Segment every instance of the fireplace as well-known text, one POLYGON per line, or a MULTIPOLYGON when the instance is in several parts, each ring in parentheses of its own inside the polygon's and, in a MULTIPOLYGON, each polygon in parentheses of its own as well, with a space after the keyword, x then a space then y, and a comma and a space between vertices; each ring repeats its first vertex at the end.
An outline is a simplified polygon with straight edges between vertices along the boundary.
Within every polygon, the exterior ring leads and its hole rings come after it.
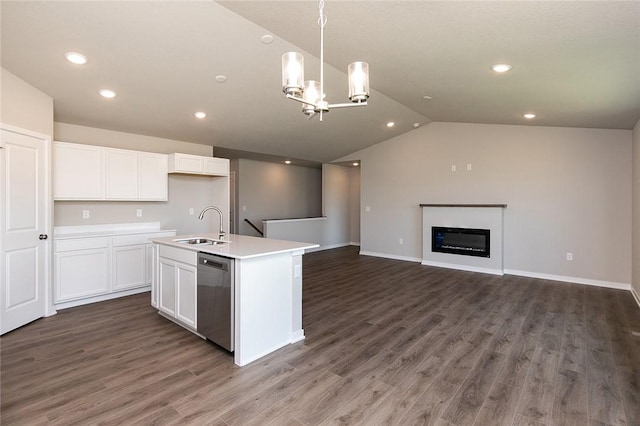
POLYGON ((440 227, 432 226, 432 251, 435 252, 490 258, 490 229, 484 229, 440 227))

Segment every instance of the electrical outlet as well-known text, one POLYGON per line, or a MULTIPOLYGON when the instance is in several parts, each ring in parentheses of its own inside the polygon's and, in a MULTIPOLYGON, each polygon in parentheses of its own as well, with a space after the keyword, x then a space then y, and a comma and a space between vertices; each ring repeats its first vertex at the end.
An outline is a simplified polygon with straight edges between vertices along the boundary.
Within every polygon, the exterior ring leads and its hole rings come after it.
POLYGON ((366 206, 365 208, 365 212, 370 212, 371 210, 370 206, 366 206))
POLYGON ((573 259, 573 253, 567 252, 566 255, 566 260, 568 261, 572 261, 573 259))
POLYGON ((242 208, 243 212, 246 212, 247 208, 245 204, 242 208))
POLYGON ((472 164, 470 163, 469 162, 466 166, 466 170, 469 171, 473 170, 472 169, 472 164))
POLYGON ((136 216, 138 217, 142 217, 142 209, 137 209, 136 212, 136 216))
POLYGON ((192 207, 193 208, 189 208, 189 215, 194 215, 194 208, 192 207))
POLYGON ((84 210, 83 209, 82 214, 83 219, 87 219, 90 218, 90 211, 88 210, 84 210))
POLYGON ((403 245, 403 238, 399 238, 399 245, 403 245))
POLYGON ((451 167, 451 171, 454 172, 458 171, 457 170, 457 166, 456 165, 452 165, 451 167))

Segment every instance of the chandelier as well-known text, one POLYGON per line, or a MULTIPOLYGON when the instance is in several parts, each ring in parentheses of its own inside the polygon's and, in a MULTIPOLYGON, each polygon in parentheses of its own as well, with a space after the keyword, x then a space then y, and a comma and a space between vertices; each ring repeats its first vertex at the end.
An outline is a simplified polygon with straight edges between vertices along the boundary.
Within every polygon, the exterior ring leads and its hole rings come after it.
POLYGON ((357 106, 365 106, 369 97, 369 83, 368 64, 364 62, 354 62, 348 65, 348 74, 349 98, 353 103, 330 104, 325 100, 324 89, 324 30, 327 20, 324 14, 324 0, 319 0, 319 15, 318 24, 320 28, 320 81, 310 80, 304 82, 304 60, 303 55, 297 52, 288 52, 282 55, 282 81, 283 91, 288 99, 294 100, 303 104, 302 112, 310 118, 316 114, 320 116, 322 122, 323 113, 327 113, 332 108, 341 108, 357 106))

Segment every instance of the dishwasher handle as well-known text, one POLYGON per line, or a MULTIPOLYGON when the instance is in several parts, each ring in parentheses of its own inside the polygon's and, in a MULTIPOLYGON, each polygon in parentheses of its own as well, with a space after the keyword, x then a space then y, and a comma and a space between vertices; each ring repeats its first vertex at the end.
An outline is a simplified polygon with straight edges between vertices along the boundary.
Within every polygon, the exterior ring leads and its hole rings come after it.
POLYGON ((209 258, 203 257, 199 257, 199 267, 207 267, 215 269, 224 270, 228 270, 228 265, 224 263, 218 262, 209 258))

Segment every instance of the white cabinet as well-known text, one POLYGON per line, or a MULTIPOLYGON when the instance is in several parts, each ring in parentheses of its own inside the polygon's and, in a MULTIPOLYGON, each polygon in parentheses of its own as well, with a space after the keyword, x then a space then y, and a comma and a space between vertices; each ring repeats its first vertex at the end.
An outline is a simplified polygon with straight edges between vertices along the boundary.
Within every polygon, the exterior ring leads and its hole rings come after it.
POLYGON ((110 200, 133 201, 168 201, 168 170, 167 155, 86 145, 54 142, 54 198, 58 200, 110 200))
POLYGON ((138 198, 141 200, 157 200, 164 201, 168 200, 168 159, 167 155, 142 152, 138 152, 138 198))
POLYGON ((158 309, 166 315, 195 330, 197 326, 196 310, 197 298, 197 253, 165 246, 160 246, 159 251, 158 298, 158 309))
POLYGON ((155 278, 155 270, 154 266, 156 247, 149 239, 174 236, 176 231, 157 231, 145 233, 124 234, 96 237, 83 237, 59 239, 55 240, 55 302, 61 308, 99 301, 147 290, 155 278))
POLYGON ((97 199, 104 199, 103 149, 99 147, 59 142, 54 142, 53 147, 53 191, 54 199, 76 200, 97 199))
POLYGON ((109 269, 109 239, 102 237, 96 238, 85 238, 77 240, 70 240, 56 241, 55 246, 55 303, 109 293, 109 269))
POLYGON ((169 173, 195 174, 213 176, 229 176, 229 160, 221 158, 201 156, 178 153, 169 154, 169 173))

